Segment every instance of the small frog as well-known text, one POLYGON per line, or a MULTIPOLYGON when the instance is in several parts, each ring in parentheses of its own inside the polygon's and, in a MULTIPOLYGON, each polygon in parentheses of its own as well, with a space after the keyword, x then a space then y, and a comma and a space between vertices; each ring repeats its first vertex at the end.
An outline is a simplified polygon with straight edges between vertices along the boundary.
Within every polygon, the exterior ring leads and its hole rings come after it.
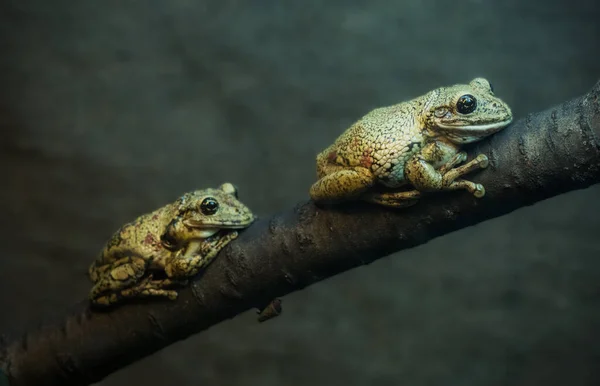
POLYGON ((503 129, 512 122, 512 113, 508 105, 495 96, 491 85, 485 78, 475 78, 468 84, 461 84, 440 88, 407 102, 375 109, 354 124, 331 145, 317 156, 317 171, 318 181, 311 186, 310 195, 315 202, 335 202, 358 199, 390 207, 405 207, 415 204, 423 192, 464 189, 478 198, 485 196, 485 188, 481 185, 459 178, 475 170, 488 167, 488 158, 482 154, 462 166, 455 167, 467 160, 467 154, 460 149, 462 145, 478 141, 503 129))
POLYGON ((236 187, 230 183, 224 183, 217 189, 200 190, 184 194, 175 202, 142 216, 122 227, 114 234, 96 260, 89 268, 89 275, 94 284, 90 294, 91 301, 94 305, 107 306, 127 298, 158 296, 166 297, 173 300, 177 298, 177 291, 168 288, 186 283, 188 278, 196 274, 213 260, 222 248, 239 235, 236 230, 248 227, 256 218, 251 211, 238 200, 236 187), (167 278, 155 279, 154 273, 163 271, 167 278))

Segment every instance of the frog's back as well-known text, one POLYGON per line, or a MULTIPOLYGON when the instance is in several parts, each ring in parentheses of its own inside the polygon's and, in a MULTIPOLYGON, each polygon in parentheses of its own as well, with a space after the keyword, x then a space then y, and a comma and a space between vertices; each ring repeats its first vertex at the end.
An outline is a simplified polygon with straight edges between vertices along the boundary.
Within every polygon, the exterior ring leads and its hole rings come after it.
POLYGON ((410 156, 411 143, 421 140, 414 108, 411 102, 405 102, 400 104, 374 109, 354 124, 345 132, 329 147, 318 155, 318 164, 327 163, 350 167, 359 166, 365 167, 375 171, 390 161, 403 162, 410 156))
POLYGON ((151 213, 142 215, 133 221, 124 225, 112 235, 101 252, 93 265, 97 266, 110 264, 115 261, 124 257, 133 257, 138 256, 146 258, 151 256, 162 249, 160 237, 166 226, 162 209, 160 209, 151 213))

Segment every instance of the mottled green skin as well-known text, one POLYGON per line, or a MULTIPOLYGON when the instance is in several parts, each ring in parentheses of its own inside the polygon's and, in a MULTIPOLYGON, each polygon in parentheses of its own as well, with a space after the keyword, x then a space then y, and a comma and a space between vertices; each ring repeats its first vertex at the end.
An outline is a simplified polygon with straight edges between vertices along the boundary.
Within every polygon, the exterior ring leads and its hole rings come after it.
POLYGON ((125 298, 152 296, 163 296, 172 299, 177 298, 177 291, 167 288, 177 284, 185 283, 185 279, 194 275, 211 262, 226 244, 237 237, 237 229, 242 229, 250 225, 255 218, 251 211, 237 199, 237 192, 233 184, 225 183, 218 189, 207 189, 186 193, 176 201, 152 212, 141 216, 120 228, 110 239, 96 260, 89 268, 89 275, 94 284, 90 294, 91 303, 98 305, 109 305, 120 301, 125 298), (200 204, 209 196, 218 202, 219 206, 215 213, 204 214, 200 204), (157 271, 165 271, 166 279, 154 280, 152 274, 157 271))
POLYGON ((333 202, 354 199, 360 199, 388 206, 399 207, 410 205, 425 191, 465 189, 481 198, 485 193, 483 186, 458 178, 476 169, 487 167, 487 157, 480 155, 470 162, 459 167, 454 167, 466 160, 466 154, 460 151, 461 145, 480 140, 506 127, 512 120, 512 113, 508 105, 495 96, 488 81, 482 78, 476 78, 468 84, 439 88, 413 100, 373 110, 354 124, 331 145, 317 156, 317 175, 319 179, 310 189, 311 198, 318 202, 333 202), (477 103, 475 110, 466 114, 460 113, 457 104, 459 98, 466 94, 476 97, 477 103), (396 189, 406 185, 413 186, 402 191, 396 189))

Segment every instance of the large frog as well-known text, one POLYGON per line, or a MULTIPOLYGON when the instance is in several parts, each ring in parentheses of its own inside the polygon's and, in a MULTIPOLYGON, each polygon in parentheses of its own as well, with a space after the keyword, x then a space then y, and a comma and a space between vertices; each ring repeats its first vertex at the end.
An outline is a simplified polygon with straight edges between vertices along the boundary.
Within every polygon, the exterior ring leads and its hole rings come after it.
POLYGON ((90 294, 91 302, 96 305, 107 306, 127 298, 158 296, 176 299, 179 293, 171 287, 185 283, 186 279, 196 274, 213 260, 224 246, 237 237, 237 230, 248 227, 256 218, 251 211, 238 200, 236 187, 228 182, 215 189, 207 189, 186 193, 176 201, 152 212, 141 216, 120 228, 108 242, 96 260, 89 268, 89 275, 94 284, 90 294), (155 272, 161 272, 166 278, 154 279, 155 272))
POLYGON ((481 154, 462 166, 455 167, 467 160, 467 154, 460 149, 462 145, 478 141, 499 131, 511 123, 513 117, 510 107, 494 95, 491 84, 485 78, 477 78, 468 83, 439 88, 412 100, 391 106, 375 109, 354 124, 331 145, 317 156, 317 175, 319 179, 310 189, 310 197, 317 202, 335 202, 358 199, 392 207, 402 207, 414 204, 424 192, 464 189, 479 198, 485 196, 484 186, 459 178, 465 174, 488 166, 488 158, 481 154))

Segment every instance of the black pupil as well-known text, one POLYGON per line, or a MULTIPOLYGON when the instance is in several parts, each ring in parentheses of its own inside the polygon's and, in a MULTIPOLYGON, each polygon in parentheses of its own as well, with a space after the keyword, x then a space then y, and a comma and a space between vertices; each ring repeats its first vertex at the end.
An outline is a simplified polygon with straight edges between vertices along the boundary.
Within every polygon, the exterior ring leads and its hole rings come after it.
POLYGON ((457 103, 457 108, 460 113, 464 114, 468 114, 472 112, 476 109, 477 103, 475 97, 471 95, 467 94, 460 97, 457 103))
POLYGON ((204 214, 209 215, 215 214, 218 209, 219 205, 217 201, 213 198, 207 198, 202 201, 201 206, 201 210, 204 214))

